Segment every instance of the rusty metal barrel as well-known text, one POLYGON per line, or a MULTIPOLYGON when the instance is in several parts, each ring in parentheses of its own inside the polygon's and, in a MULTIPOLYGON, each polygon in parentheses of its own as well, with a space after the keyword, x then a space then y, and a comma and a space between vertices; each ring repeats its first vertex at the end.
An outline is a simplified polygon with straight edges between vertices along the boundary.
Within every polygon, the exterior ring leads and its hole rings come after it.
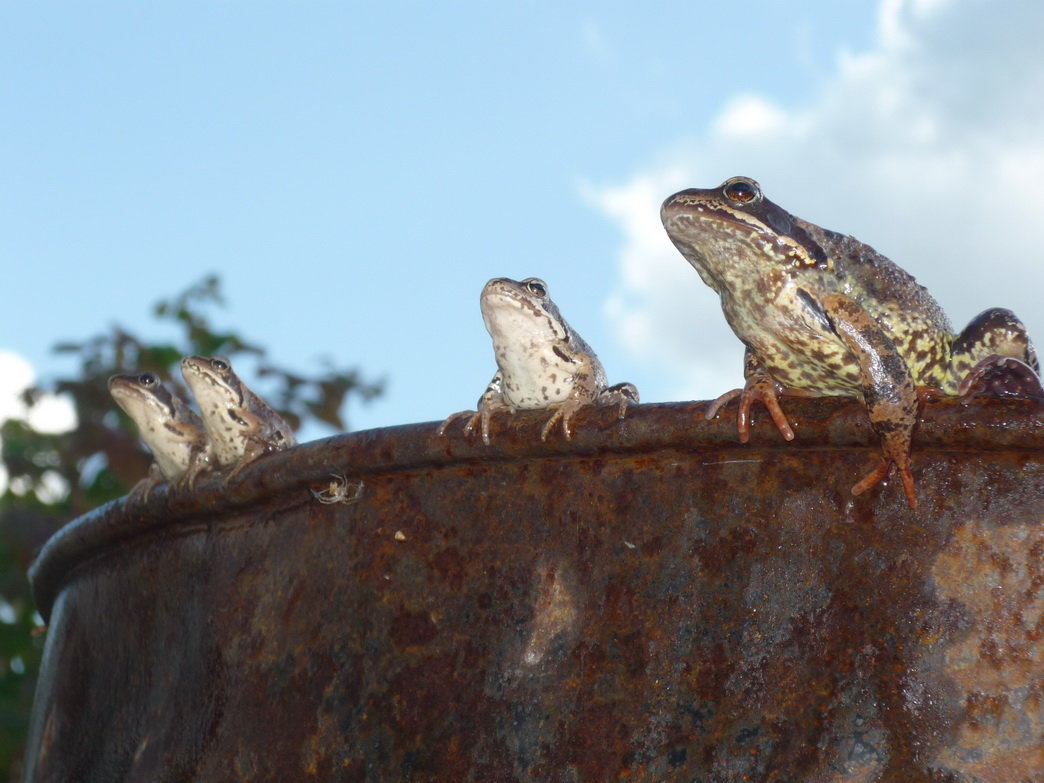
POLYGON ((578 413, 574 437, 540 440, 541 413, 495 417, 492 445, 424 423, 337 436, 258 460, 227 485, 215 479, 191 494, 156 492, 144 503, 117 501, 75 521, 49 540, 31 571, 34 592, 49 628, 31 730, 26 779, 40 781, 1041 781, 1044 768, 1044 404, 1014 400, 941 401, 922 411, 912 460, 921 505, 912 511, 894 480, 854 498, 849 488, 875 464, 879 450, 862 407, 848 400, 788 400, 798 438, 785 443, 760 409, 749 445, 738 444, 733 413, 705 423, 705 403, 641 405, 619 421, 609 408, 578 413), (363 484, 358 500, 344 492, 340 477, 363 484))

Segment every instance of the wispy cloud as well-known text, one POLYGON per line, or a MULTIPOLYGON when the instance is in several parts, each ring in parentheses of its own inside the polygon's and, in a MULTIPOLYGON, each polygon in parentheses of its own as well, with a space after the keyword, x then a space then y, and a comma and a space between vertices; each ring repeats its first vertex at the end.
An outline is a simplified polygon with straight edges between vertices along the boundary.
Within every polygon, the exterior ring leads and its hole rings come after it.
POLYGON ((986 4, 972 0, 883 0, 874 47, 860 54, 838 54, 834 71, 805 106, 785 107, 754 93, 736 94, 694 138, 684 139, 658 163, 619 186, 590 191, 588 195, 617 223, 623 236, 617 284, 606 305, 634 355, 663 367, 670 380, 665 393, 679 398, 713 396, 741 381, 740 346, 723 322, 717 300, 666 239, 657 219, 660 201, 682 186, 710 187, 737 173, 756 177, 773 200, 806 219, 854 235, 885 253, 927 285, 960 327, 978 311, 997 304, 1014 308, 1044 342, 1044 314, 1037 313, 1044 277, 1038 227, 1044 217, 1044 51, 1037 40, 1044 25, 1044 6, 1008 0, 986 4))

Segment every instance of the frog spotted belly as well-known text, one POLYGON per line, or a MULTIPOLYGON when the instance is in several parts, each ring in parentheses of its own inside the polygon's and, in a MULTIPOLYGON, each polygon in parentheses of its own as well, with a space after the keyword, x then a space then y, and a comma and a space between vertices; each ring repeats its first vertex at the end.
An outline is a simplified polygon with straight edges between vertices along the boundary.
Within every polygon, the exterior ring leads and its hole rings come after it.
POLYGON ((573 393, 577 379, 574 368, 561 366, 560 362, 550 361, 547 356, 539 358, 540 372, 532 372, 533 361, 518 362, 513 352, 506 351, 497 353, 498 365, 502 368, 503 384, 503 393, 508 403, 514 407, 523 410, 542 409, 568 400, 573 393))
POLYGON ((858 362, 847 348, 831 341, 813 338, 805 342, 795 341, 788 345, 778 343, 755 350, 762 366, 769 375, 784 386, 824 396, 850 396, 862 398, 862 387, 858 362))
MULTIPOLYGON (((731 327, 753 354, 759 369, 786 387, 826 396, 863 396, 859 364, 856 358, 843 342, 806 306, 786 308, 776 306, 763 308, 736 307, 730 300, 723 308, 731 327)), ((774 299, 792 298, 789 291, 785 291, 774 299)))

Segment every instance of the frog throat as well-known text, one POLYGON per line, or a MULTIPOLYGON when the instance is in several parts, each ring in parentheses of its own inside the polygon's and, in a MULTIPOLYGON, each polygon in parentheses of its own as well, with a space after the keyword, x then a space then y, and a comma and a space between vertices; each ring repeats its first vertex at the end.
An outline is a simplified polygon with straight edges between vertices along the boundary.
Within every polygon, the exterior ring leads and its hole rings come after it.
POLYGON ((554 338, 569 343, 569 330, 565 327, 557 308, 549 299, 545 305, 519 293, 516 289, 509 287, 498 287, 494 295, 503 302, 520 310, 527 311, 537 320, 546 323, 549 331, 554 338))

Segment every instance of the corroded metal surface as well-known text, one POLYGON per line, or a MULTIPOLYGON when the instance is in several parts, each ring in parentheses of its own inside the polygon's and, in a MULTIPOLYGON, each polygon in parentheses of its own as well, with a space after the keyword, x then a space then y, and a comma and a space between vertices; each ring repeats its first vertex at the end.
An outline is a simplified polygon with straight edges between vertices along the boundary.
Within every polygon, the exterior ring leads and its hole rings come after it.
POLYGON ((1044 405, 1015 401, 934 404, 921 418, 913 456, 921 507, 911 512, 894 481, 853 499, 848 490, 876 459, 877 444, 858 405, 828 400, 786 401, 799 438, 786 444, 761 414, 748 447, 737 444, 733 418, 703 423, 701 405, 644 405, 617 423, 609 411, 582 411, 575 440, 539 442, 540 414, 496 419, 492 447, 423 424, 338 436, 263 459, 225 489, 213 482, 194 495, 170 498, 160 490, 144 505, 113 504, 75 522, 50 541, 32 571, 34 591, 50 626, 27 763, 30 780, 468 781, 1034 781, 1044 765, 1044 405), (341 472, 366 484, 355 504, 322 504, 311 494, 341 472))

